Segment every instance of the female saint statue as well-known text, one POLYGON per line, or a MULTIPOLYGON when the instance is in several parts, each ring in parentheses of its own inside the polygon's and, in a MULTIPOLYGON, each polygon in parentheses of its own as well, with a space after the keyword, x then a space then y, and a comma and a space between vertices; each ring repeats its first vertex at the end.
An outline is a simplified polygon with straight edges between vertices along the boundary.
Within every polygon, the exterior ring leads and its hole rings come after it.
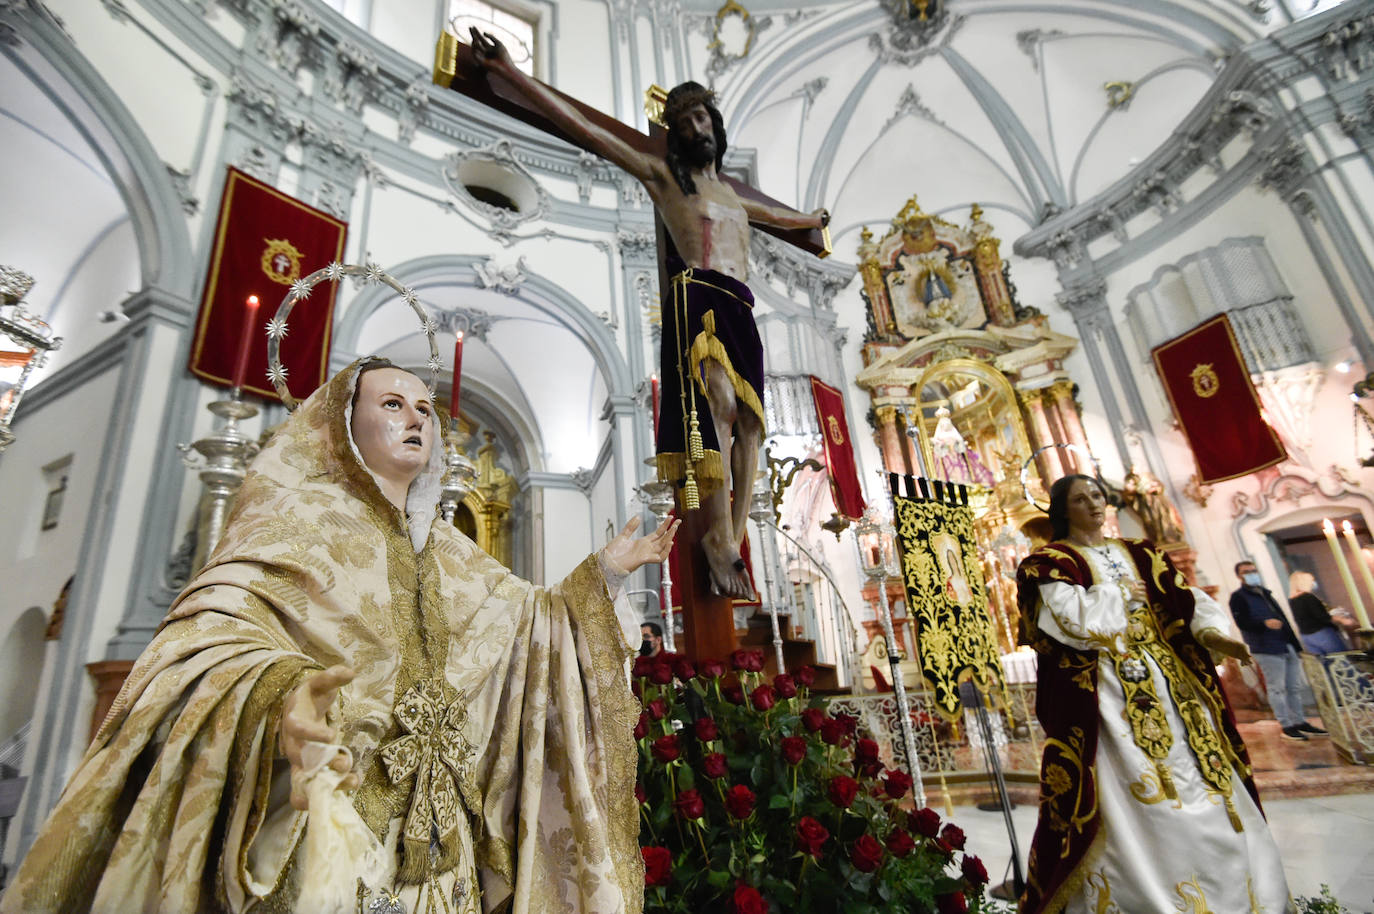
POLYGON ((382 360, 364 359, 343 370, 296 409, 249 468, 219 546, 177 599, 131 674, 0 905, 3 914, 320 911, 304 900, 342 891, 349 911, 474 913, 496 911, 639 912, 644 884, 638 836, 633 729, 639 711, 625 672, 640 619, 612 604, 627 573, 668 556, 676 525, 633 539, 636 521, 555 587, 539 587, 517 578, 449 524, 435 521, 443 459, 435 443, 438 414, 421 379, 382 360), (340 798, 372 850, 314 860, 302 848, 328 842, 333 821, 323 808, 340 798))
POLYGON ((1293 911, 1279 855, 1260 808, 1248 756, 1216 674, 1210 651, 1251 662, 1245 645, 1230 636, 1230 615, 1202 591, 1189 587, 1167 557, 1145 541, 1104 538, 1106 493, 1092 476, 1064 476, 1052 485, 1049 513, 1055 539, 1026 557, 1017 572, 1022 638, 1040 653, 1036 713, 1047 733, 1041 768, 1041 801, 1020 914, 1067 912, 1261 911, 1276 914, 1293 911))

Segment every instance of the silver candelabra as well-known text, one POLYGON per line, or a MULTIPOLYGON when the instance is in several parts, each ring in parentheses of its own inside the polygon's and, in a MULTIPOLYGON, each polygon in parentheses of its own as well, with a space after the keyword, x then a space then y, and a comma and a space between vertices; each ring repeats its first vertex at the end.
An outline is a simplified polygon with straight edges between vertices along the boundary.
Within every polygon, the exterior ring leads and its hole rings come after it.
POLYGON ((913 781, 917 808, 924 807, 927 803, 903 673, 900 666, 903 656, 896 639, 890 604, 887 594, 887 581, 897 573, 892 553, 895 536, 890 527, 867 514, 854 525, 856 547, 859 552, 860 566, 868 580, 879 588, 880 619, 886 641, 899 724, 908 763, 908 769, 913 781))
POLYGON ((257 440, 244 433, 238 423, 259 414, 258 406, 243 400, 240 389, 234 388, 229 398, 212 402, 206 407, 221 420, 210 434, 191 443, 177 445, 186 468, 197 471, 208 496, 209 509, 202 561, 213 553, 223 535, 229 506, 244 478, 248 465, 260 449, 257 440))
MULTIPOLYGON (((655 517, 657 524, 661 525, 669 516, 675 504, 672 484, 655 479, 639 485, 636 490, 655 517)), ((674 622, 672 608, 672 582, 669 562, 662 562, 662 573, 660 589, 660 608, 663 625, 664 650, 675 653, 674 622)))
POLYGON ((454 426, 445 436, 446 454, 446 469, 441 486, 440 513, 443 520, 452 524, 459 504, 473 491, 477 475, 476 465, 462 452, 471 436, 454 426))

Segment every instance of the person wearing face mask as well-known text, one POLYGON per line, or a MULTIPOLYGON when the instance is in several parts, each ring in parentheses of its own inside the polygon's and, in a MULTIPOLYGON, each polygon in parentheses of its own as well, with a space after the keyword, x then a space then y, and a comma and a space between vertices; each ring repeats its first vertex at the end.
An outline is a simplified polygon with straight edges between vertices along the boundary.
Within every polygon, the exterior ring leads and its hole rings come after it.
POLYGON ((1306 741, 1309 735, 1325 735, 1327 731, 1309 723, 1305 717, 1301 693, 1302 673, 1298 654, 1302 646, 1272 592, 1264 587, 1256 566, 1252 561, 1244 560, 1235 564, 1235 572, 1242 585, 1230 595, 1229 608, 1233 618, 1264 676, 1268 702, 1280 725, 1282 738, 1291 741, 1306 741))
POLYGON ((642 643, 639 652, 640 656, 653 657, 663 653, 663 638, 661 626, 655 622, 644 622, 641 626, 642 643))
POLYGON ((436 514, 445 461, 436 434, 440 419, 423 380, 382 360, 365 358, 349 366, 311 396, 282 425, 249 468, 218 546, 177 600, 135 666, 78 768, 0 902, 2 914, 206 912, 501 911, 638 912, 644 887, 635 795, 637 704, 626 671, 638 618, 621 591, 629 572, 667 557, 676 523, 636 538, 637 520, 552 588, 521 581, 436 514))

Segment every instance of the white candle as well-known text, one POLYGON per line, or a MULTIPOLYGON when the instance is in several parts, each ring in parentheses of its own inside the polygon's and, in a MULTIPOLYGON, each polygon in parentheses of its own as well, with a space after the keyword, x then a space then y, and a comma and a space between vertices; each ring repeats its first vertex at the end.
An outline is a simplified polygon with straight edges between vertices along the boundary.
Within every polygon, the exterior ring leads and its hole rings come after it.
POLYGON ((1324 535, 1334 555, 1341 578, 1349 594, 1358 619, 1362 628, 1370 628, 1369 618, 1358 590, 1352 577, 1344 554, 1336 538, 1334 525, 1330 519, 1324 519, 1322 525, 1324 535))
MULTIPOLYGON (((1374 577, 1371 573, 1352 527, 1351 523, 1347 520, 1342 522, 1342 532, 1353 553, 1355 563, 1359 569, 1364 585, 1374 599, 1374 577)), ((1362 628, 1370 628, 1370 621, 1362 599, 1358 594, 1353 597, 1358 618, 1362 628)))

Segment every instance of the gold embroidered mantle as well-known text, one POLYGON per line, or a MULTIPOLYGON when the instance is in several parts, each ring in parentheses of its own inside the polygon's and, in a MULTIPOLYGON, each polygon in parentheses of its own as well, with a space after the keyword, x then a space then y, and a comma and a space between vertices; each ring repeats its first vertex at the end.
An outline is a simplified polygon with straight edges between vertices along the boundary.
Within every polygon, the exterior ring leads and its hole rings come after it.
MULTIPOLYGON (((179 598, 143 655, 0 904, 2 914, 292 910, 304 816, 285 805, 288 769, 277 745, 281 701, 311 671, 343 662, 358 674, 341 692, 333 720, 364 778, 354 802, 365 822, 405 860, 398 835, 410 820, 471 827, 476 859, 447 860, 481 883, 485 910, 508 904, 512 914, 566 910, 637 913, 642 905, 643 871, 638 845, 633 724, 638 712, 622 667, 629 654, 594 557, 553 588, 536 587, 512 575, 449 525, 434 523, 420 549, 413 544, 405 517, 387 501, 353 450, 346 423, 357 363, 312 395, 275 435, 245 478, 221 544, 179 598), (413 798, 422 770, 432 786, 449 775, 460 799, 413 798), (417 694, 432 704, 413 715, 407 699, 417 694)), ((415 495, 441 467, 438 453, 415 495)), ((412 519, 434 506, 415 505, 412 519)))

